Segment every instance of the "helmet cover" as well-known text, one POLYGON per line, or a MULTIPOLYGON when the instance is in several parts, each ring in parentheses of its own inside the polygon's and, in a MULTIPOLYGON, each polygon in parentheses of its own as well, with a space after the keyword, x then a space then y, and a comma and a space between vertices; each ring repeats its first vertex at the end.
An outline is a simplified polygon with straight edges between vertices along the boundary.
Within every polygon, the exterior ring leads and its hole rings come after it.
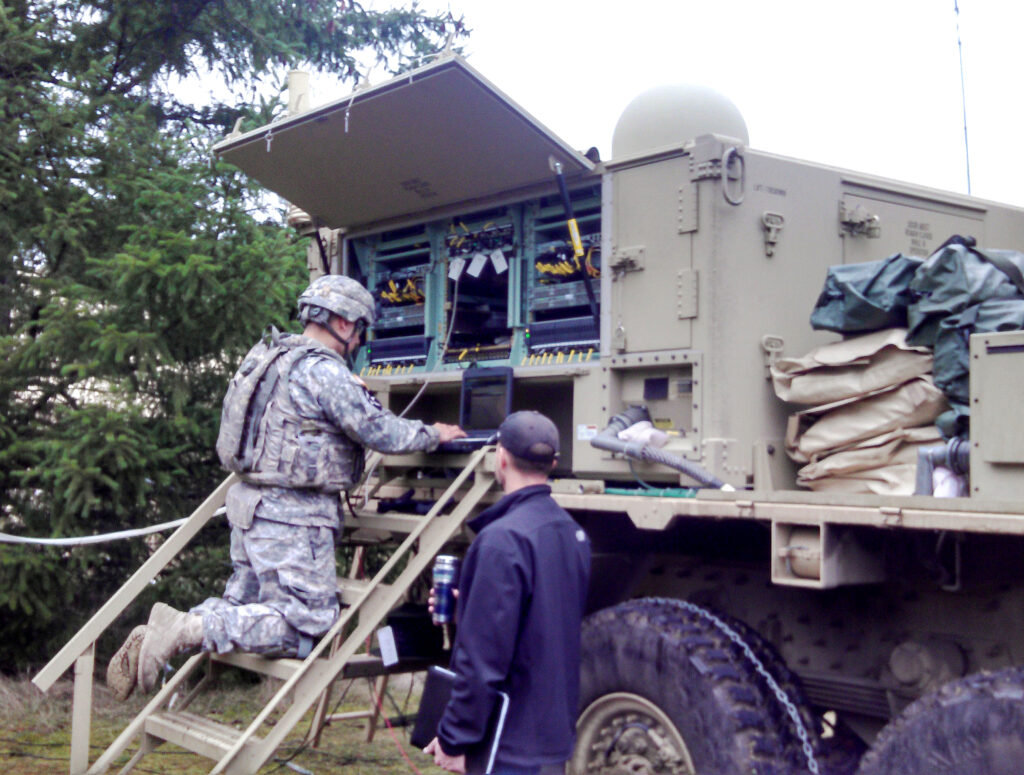
POLYGON ((315 322, 326 325, 330 318, 317 311, 324 310, 351 322, 363 320, 368 327, 375 321, 375 302, 373 296, 358 281, 343 275, 330 274, 321 276, 315 280, 303 291, 298 300, 299 316, 302 323, 315 322))

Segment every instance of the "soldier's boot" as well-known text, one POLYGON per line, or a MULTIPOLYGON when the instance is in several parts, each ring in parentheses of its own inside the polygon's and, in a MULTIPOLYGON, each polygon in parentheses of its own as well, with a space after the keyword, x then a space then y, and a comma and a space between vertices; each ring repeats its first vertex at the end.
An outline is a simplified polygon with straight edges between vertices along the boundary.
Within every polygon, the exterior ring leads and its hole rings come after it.
POLYGON ((201 616, 182 612, 162 603, 156 603, 151 610, 138 660, 138 683, 142 690, 148 692, 157 684, 161 671, 168 660, 174 655, 198 648, 203 642, 203 625, 201 616))
POLYGON ((106 675, 107 685, 117 700, 122 701, 132 694, 137 682, 139 655, 147 629, 146 625, 139 625, 132 630, 125 641, 109 662, 106 675))

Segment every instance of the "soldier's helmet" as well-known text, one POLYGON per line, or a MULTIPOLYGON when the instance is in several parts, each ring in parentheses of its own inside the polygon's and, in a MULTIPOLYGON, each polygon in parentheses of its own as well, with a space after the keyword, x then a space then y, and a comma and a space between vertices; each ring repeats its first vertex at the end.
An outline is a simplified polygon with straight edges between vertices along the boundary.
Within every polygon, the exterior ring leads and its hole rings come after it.
POLYGON ((364 321, 365 326, 371 326, 375 319, 375 304, 373 296, 358 281, 343 275, 331 274, 321 276, 312 282, 299 296, 298 307, 300 321, 304 324, 314 322, 327 325, 332 314, 352 322, 364 321))

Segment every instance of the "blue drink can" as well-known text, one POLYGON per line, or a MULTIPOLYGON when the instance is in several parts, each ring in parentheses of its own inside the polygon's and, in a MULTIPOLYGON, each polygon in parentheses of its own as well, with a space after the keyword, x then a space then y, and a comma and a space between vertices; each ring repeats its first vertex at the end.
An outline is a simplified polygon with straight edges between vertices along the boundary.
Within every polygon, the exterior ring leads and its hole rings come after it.
POLYGON ((434 592, 434 608, 432 616, 432 620, 435 625, 445 624, 453 621, 455 608, 454 590, 456 585, 458 566, 459 561, 457 557, 448 555, 438 555, 435 559, 432 572, 432 585, 434 592))

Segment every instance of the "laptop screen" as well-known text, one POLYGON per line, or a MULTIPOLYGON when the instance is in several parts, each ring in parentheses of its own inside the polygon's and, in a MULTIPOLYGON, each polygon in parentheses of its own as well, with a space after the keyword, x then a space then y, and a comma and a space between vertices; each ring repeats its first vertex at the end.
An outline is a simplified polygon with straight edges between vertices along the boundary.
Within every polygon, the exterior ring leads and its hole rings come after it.
POLYGON ((511 403, 512 369, 508 367, 468 368, 463 374, 460 411, 460 425, 467 430, 496 430, 510 411, 511 403))

